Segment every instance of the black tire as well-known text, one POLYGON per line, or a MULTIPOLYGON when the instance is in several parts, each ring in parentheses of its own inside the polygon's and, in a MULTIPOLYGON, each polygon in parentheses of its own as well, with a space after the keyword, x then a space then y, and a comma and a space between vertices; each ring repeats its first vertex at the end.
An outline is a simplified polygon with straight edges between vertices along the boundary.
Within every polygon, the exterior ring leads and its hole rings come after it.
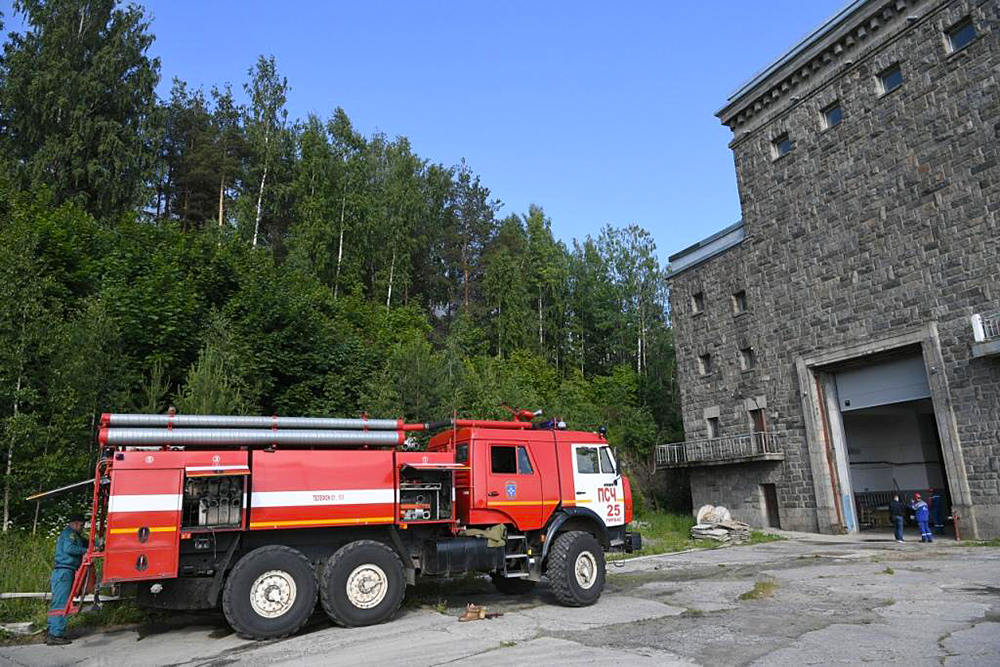
POLYGON ((223 610, 227 620, 239 636, 251 639, 270 639, 282 637, 295 633, 308 621, 316 606, 318 587, 313 564, 300 552, 287 546, 269 545, 254 550, 240 559, 226 580, 222 598, 223 610), (291 598, 287 609, 281 611, 281 604, 270 597, 268 590, 274 590, 276 596, 281 596, 283 590, 285 599, 291 598), (275 604, 279 607, 273 610, 276 616, 266 616, 267 607, 275 604), (294 595, 289 595, 288 581, 294 584, 294 595), (263 578, 266 573, 276 572, 268 579, 263 578))
POLYGON ((556 598, 562 605, 574 607, 587 606, 596 603, 602 593, 606 578, 604 552, 601 546, 592 534, 580 531, 570 531, 557 536, 549 554, 546 572, 556 598), (588 580, 577 576, 577 563, 582 558, 582 574, 591 573, 588 586, 588 580))
POLYGON ((406 579, 402 563, 396 552, 389 546, 373 540, 358 540, 342 547, 327 560, 321 577, 321 599, 324 610, 335 623, 344 627, 357 627, 380 623, 390 619, 397 611, 405 593, 406 579), (368 601, 374 604, 367 608, 356 603, 348 593, 348 585, 354 586, 355 595, 364 596, 370 593, 374 597, 368 601), (367 574, 361 568, 374 565, 367 574), (352 574, 362 579, 351 581, 352 574), (372 588, 364 590, 366 585, 372 588))
POLYGON ((499 592, 506 595, 523 595, 529 593, 534 589, 537 582, 521 578, 508 578, 495 573, 491 575, 492 582, 499 592))

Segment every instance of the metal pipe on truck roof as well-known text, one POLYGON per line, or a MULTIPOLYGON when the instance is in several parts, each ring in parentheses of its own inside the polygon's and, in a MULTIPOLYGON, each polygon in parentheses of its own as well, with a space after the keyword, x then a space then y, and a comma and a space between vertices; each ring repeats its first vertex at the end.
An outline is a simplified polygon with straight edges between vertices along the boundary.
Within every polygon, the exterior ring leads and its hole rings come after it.
POLYGON ((266 446, 271 445, 298 446, 355 446, 360 445, 395 446, 404 443, 405 433, 401 431, 315 430, 296 429, 288 430, 189 428, 182 429, 146 428, 105 428, 100 429, 99 440, 103 445, 116 446, 266 446))
POLYGON ((264 416, 189 415, 104 413, 101 418, 101 426, 106 427, 215 428, 242 429, 289 429, 346 430, 351 429, 392 431, 402 429, 405 423, 400 419, 369 419, 347 418, 264 416))

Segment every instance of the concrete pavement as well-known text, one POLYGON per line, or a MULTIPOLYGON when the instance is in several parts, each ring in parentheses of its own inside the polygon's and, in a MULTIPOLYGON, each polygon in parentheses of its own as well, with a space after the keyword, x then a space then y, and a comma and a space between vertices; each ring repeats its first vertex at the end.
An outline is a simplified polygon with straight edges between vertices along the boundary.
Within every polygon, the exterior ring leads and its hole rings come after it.
POLYGON ((177 615, 154 627, 90 634, 65 647, 34 645, 0 647, 0 665, 175 665, 217 667, 224 665, 378 665, 393 663, 419 666, 452 665, 592 664, 597 661, 624 660, 637 665, 829 665, 877 661, 883 664, 932 665, 1000 665, 1000 548, 962 548, 949 543, 899 545, 885 538, 872 541, 805 535, 783 542, 637 559, 610 571, 607 590, 597 606, 579 609, 559 607, 543 583, 534 593, 519 598, 496 595, 487 579, 421 585, 393 621, 379 626, 351 629, 333 627, 320 612, 298 636, 270 642, 249 642, 234 636, 219 615, 177 615), (505 614, 495 619, 459 624, 457 618, 468 601, 505 614))

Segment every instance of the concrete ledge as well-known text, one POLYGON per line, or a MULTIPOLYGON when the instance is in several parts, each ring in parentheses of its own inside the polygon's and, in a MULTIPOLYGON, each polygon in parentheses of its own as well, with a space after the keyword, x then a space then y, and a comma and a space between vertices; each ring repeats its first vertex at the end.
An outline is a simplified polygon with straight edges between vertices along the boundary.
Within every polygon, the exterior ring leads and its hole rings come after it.
POLYGON ((1000 339, 977 343, 972 344, 972 357, 977 358, 1000 356, 1000 339))
POLYGON ((735 458, 721 460, 701 461, 689 461, 677 463, 658 464, 660 468, 683 468, 731 465, 751 462, 768 461, 783 461, 785 457, 784 453, 779 452, 777 453, 767 453, 735 458))

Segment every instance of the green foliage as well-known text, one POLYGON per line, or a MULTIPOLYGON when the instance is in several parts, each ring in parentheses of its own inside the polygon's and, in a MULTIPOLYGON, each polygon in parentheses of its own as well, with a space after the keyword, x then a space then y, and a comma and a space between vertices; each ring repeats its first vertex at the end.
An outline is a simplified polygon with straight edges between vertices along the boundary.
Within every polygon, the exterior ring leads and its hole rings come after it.
POLYGON ((159 61, 145 55, 153 40, 143 11, 134 5, 120 9, 114 0, 17 0, 14 9, 26 19, 28 32, 11 35, 0 59, 0 141, 4 156, 16 164, 18 179, 27 186, 50 188, 56 203, 76 199, 96 216, 112 218, 137 206, 155 157, 151 148, 156 100, 154 90, 159 78, 159 61))
MULTIPOLYGON (((14 532, 0 535, 0 592, 47 592, 49 588, 49 581, 52 570, 55 543, 53 538, 47 535, 33 535, 14 532)), ((28 599, 14 599, 0 600, 0 622, 8 622, 34 620, 44 622, 47 604, 44 600, 28 599)))
POLYGON ((653 445, 682 437, 674 355, 663 280, 651 236, 639 227, 607 228, 568 247, 555 238, 542 206, 498 219, 500 204, 465 161, 450 168, 418 157, 406 137, 359 134, 344 110, 289 123, 285 103, 289 87, 273 58, 260 57, 246 75, 246 106, 234 99, 230 84, 213 87, 208 95, 176 79, 168 100, 152 98, 159 65, 144 54, 152 39, 141 11, 109 0, 24 0, 16 6, 28 18, 29 32, 9 37, 0 64, 0 276, 0 468, 4 475, 4 510, 9 526, 44 530, 87 499, 82 494, 40 506, 22 501, 30 493, 83 479, 94 469, 96 422, 104 411, 164 411, 172 402, 183 412, 399 416, 416 421, 450 417, 507 418, 506 406, 536 409, 585 431, 604 427, 632 478, 638 505, 659 506, 649 464, 653 445))
MULTIPOLYGON (((175 399, 175 406, 181 413, 209 415, 213 414, 230 415, 244 414, 247 410, 242 394, 239 377, 235 375, 238 362, 233 352, 233 342, 223 319, 217 317, 208 328, 208 337, 200 352, 198 359, 190 368, 186 380, 175 399)), ((157 366, 151 370, 151 383, 156 380, 157 366)))

